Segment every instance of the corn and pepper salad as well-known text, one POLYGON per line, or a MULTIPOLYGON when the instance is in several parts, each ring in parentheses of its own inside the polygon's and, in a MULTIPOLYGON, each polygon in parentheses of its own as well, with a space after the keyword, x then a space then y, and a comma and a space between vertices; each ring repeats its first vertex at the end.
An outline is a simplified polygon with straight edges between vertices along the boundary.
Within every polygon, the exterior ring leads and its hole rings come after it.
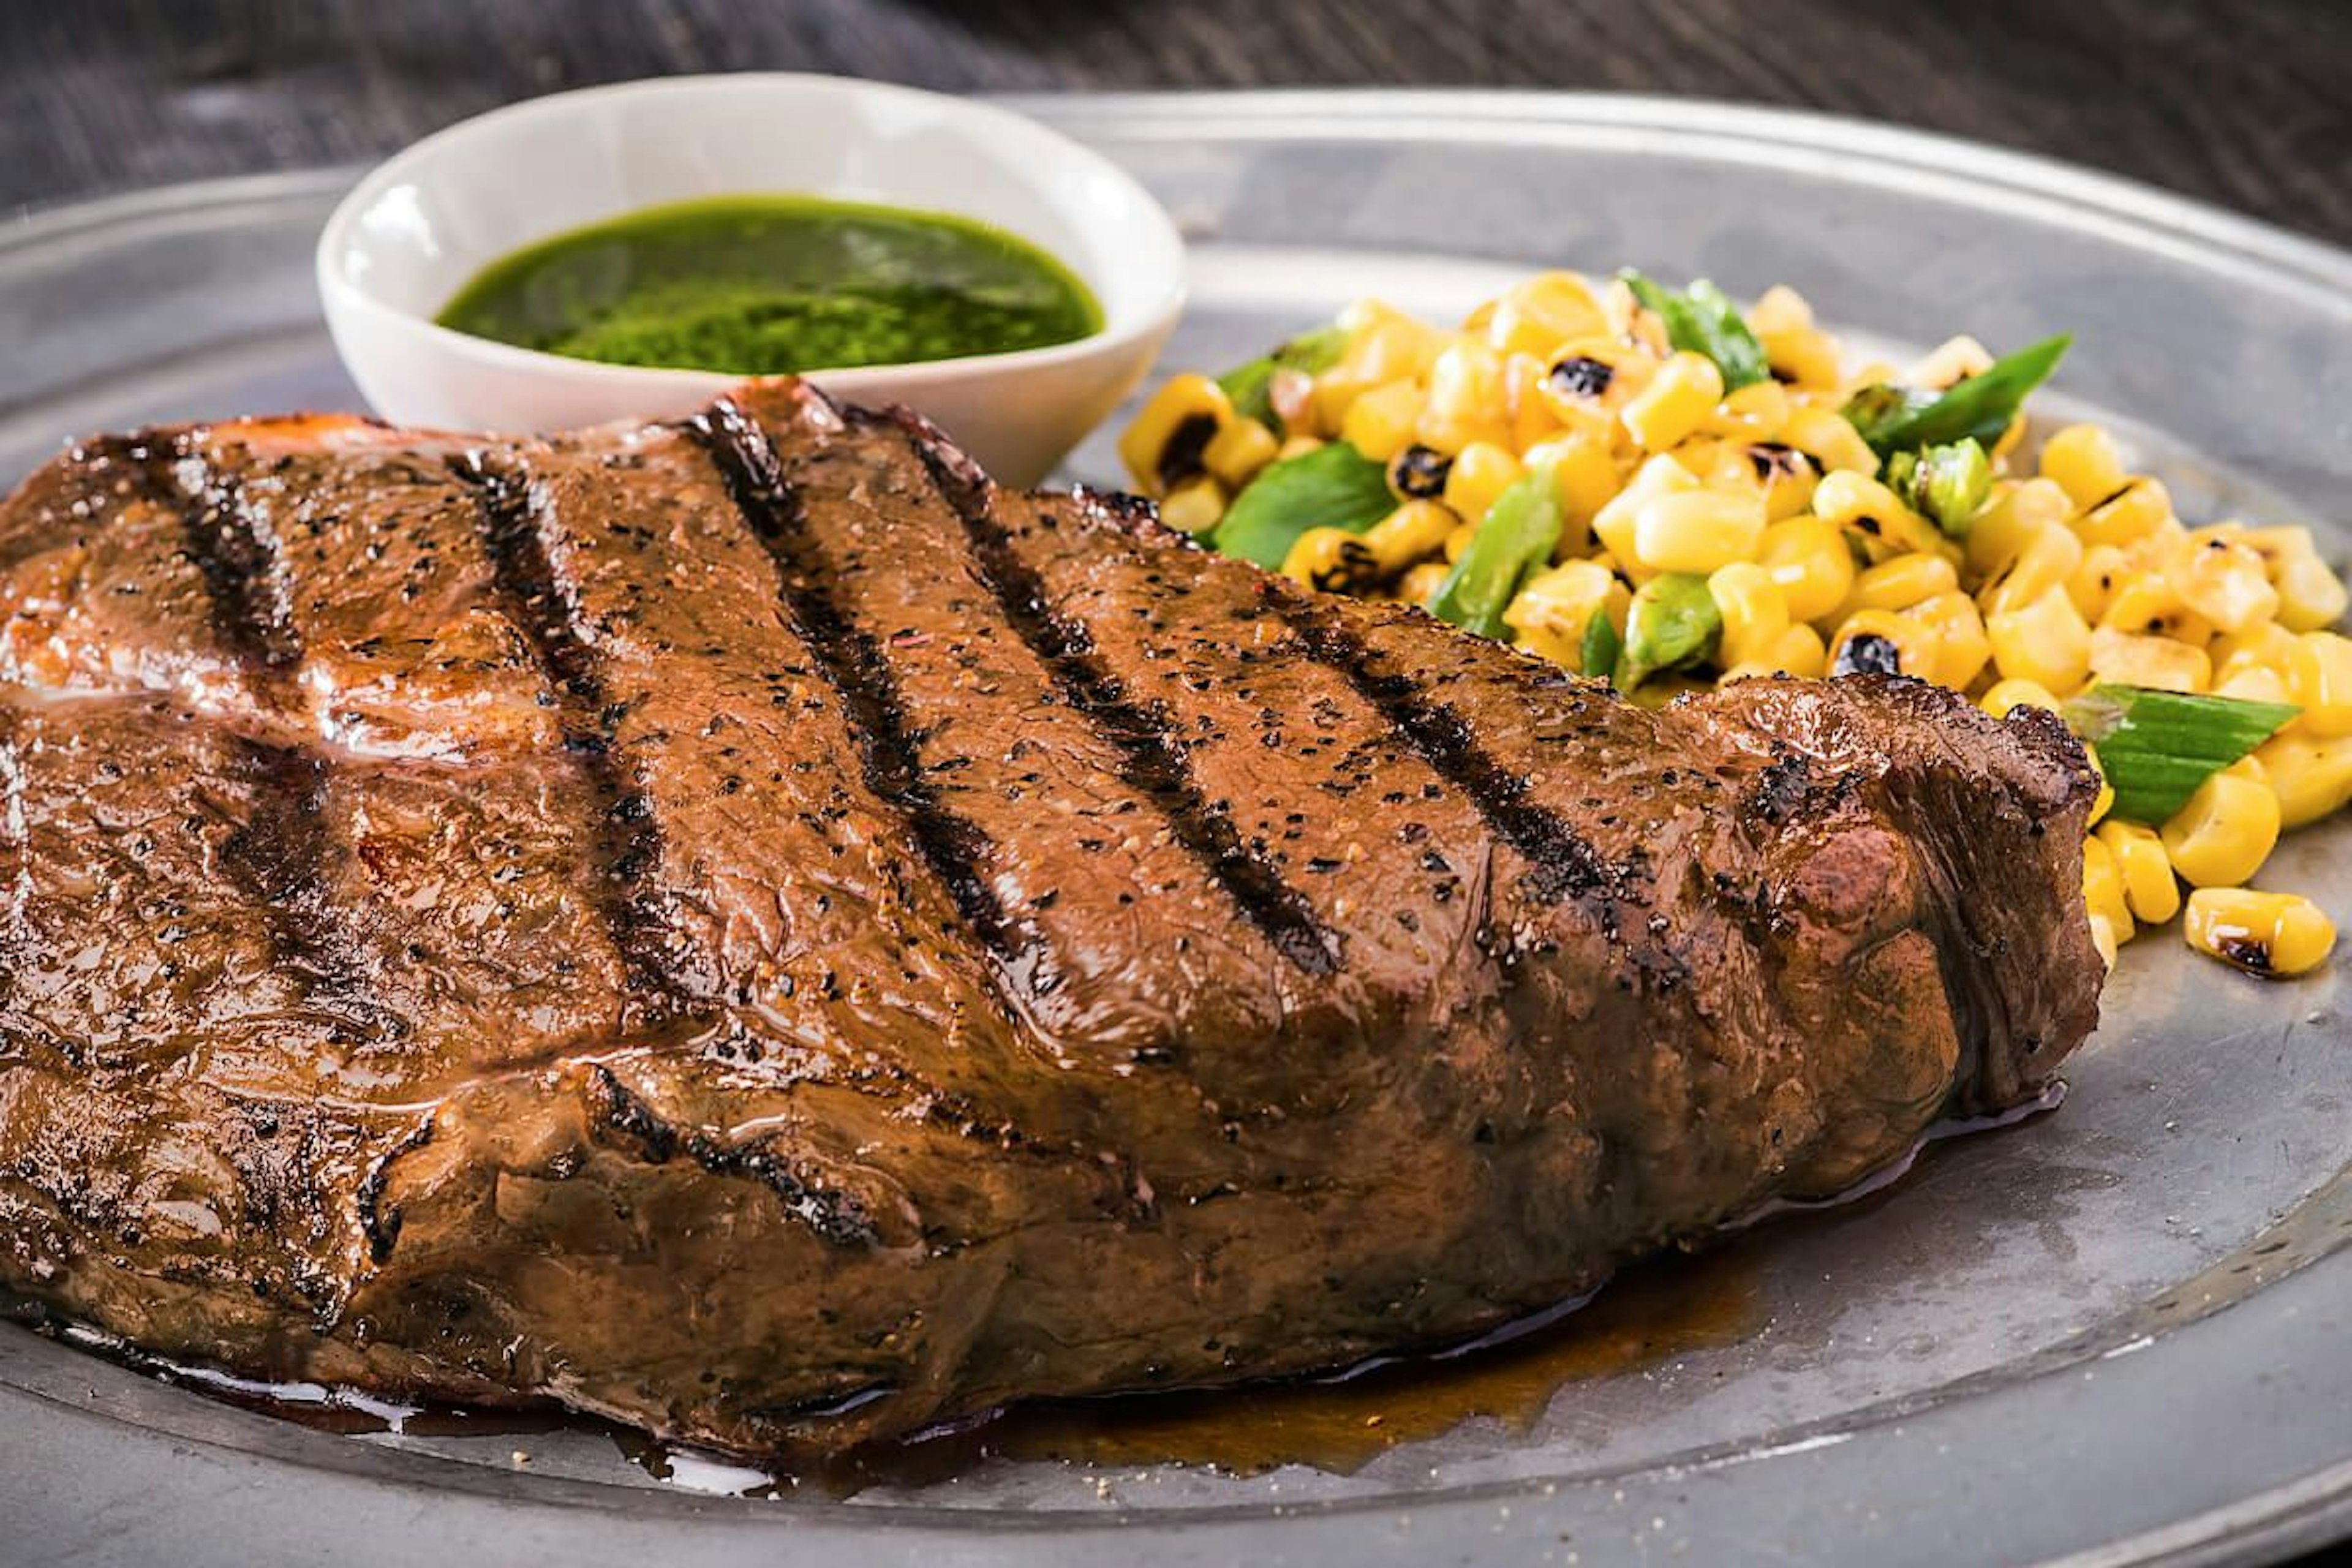
POLYGON ((1179 374, 1160 388, 1121 437, 1122 458, 1171 526, 1320 590, 1399 601, 1614 685, 1637 704, 1746 677, 1882 671, 1963 689, 1996 716, 2026 703, 2063 714, 2105 781, 2085 847, 2085 906, 2103 954, 2178 916, 2189 945, 2248 972, 2275 978, 2315 970, 2333 949, 2334 925, 2310 900, 2248 887, 2283 833, 2352 804, 2352 640, 2337 632, 2347 592, 2303 527, 2184 522, 2158 479, 2135 472, 2107 430, 2084 423, 2032 440, 2023 405, 2069 346, 2059 337, 2000 357, 1958 336, 1914 365, 1853 364, 1794 290, 1775 287, 1745 313, 1705 281, 1674 292, 1634 272, 1603 281, 1550 271, 1522 281, 1447 331, 1370 300, 1224 375, 1179 374))

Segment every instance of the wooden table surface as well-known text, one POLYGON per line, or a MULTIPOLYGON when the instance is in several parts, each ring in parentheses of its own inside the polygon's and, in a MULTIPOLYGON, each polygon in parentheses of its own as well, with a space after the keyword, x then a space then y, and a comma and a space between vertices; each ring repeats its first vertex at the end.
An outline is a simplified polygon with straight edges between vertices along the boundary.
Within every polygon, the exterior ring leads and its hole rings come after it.
POLYGON ((2335 241, 2352 245, 2352 0, 0 0, 0 213, 145 184, 373 158, 450 121, 517 97, 640 75, 743 68, 794 68, 866 75, 943 89, 994 90, 1325 85, 1513 86, 1685 94, 1791 106, 1906 123, 2095 164, 2335 241))
POLYGON ((514 98, 591 82, 667 72, 776 67, 855 73, 958 89, 1376 84, 1532 86, 1678 93, 1790 105, 1894 121, 2091 163, 2344 243, 2352 243, 2352 4, 2345 0, 0 0, 0 211, 105 191, 215 175, 373 157, 450 121, 514 98))

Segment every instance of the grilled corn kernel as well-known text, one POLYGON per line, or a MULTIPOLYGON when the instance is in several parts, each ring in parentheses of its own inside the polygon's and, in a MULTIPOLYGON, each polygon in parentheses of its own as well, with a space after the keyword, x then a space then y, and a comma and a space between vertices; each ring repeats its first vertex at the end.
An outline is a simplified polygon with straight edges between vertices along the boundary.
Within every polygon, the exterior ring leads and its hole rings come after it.
POLYGON ((2095 826, 2104 820, 2111 810, 2115 801, 2115 793, 2095 745, 2085 742, 2083 748, 2086 763, 2098 785, 2097 792, 2086 818, 2086 826, 2095 826))
POLYGON ((1838 526, 1816 516, 1804 515, 1769 524, 1760 542, 1758 555, 1784 597, 1792 618, 1811 623, 1832 615, 1844 603, 1857 574, 1853 558, 1838 526))
POLYGON ((2238 700, 2294 705, 2294 696, 2285 678, 2277 670, 2257 664, 2242 662, 2235 669, 2225 672, 2218 668, 2210 689, 2211 694, 2238 700))
POLYGON ((1998 615, 2030 605, 2053 588, 2063 590, 2084 561, 2084 549, 2078 536, 2063 525, 2043 529, 2028 542, 2005 573, 1989 582, 1979 593, 1979 603, 1989 615, 1998 615))
POLYGON ((1947 341, 1912 366, 1904 379, 1911 385, 1940 392, 1969 377, 1981 374, 1995 363, 1994 356, 1975 338, 1961 334, 1947 341))
POLYGON ((1749 442, 1768 442, 1775 439, 1790 416, 1794 406, 1787 389, 1777 382, 1765 380, 1728 392, 1703 423, 1702 428, 1710 433, 1749 442))
POLYGON ((1725 395, 1722 374, 1711 359, 1687 352, 1675 353, 1661 368, 1643 390, 1626 404, 1619 415, 1629 434, 1642 448, 1654 452, 1668 449, 1694 433, 1725 395))
POLYGON ((1396 598, 1401 603, 1422 605, 1435 595, 1451 573, 1449 563, 1442 559, 1419 563, 1408 570, 1396 586, 1396 598))
POLYGON ((1935 640, 1936 664, 1926 676, 1940 684, 1963 691, 1972 686, 1990 658, 1991 649, 1984 623, 1974 602, 1956 588, 1916 604, 1907 612, 1909 618, 1922 626, 1935 640))
POLYGON ((1993 660, 2002 677, 2033 682, 2053 692, 2071 692, 2081 687, 2090 669, 2092 632, 2063 588, 2052 586, 2037 599, 2018 609, 1997 612, 1987 617, 1986 626, 1993 660))
POLYGON ((2169 577, 2134 574, 2125 579, 2097 622, 2101 626, 2137 635, 2164 637, 2201 647, 2211 641, 2215 628, 2181 601, 2169 577))
POLYGON ((1282 445, 1270 429, 1255 418, 1235 417, 1222 426, 1205 447, 1202 457, 1209 472, 1230 491, 1241 489, 1261 469, 1275 459, 1282 445))
POLYGON ((2352 605, 2352 595, 2336 574, 2319 557, 2308 530, 2296 526, 2245 531, 2241 542, 2263 558, 2267 574, 2281 596, 2276 617, 2289 631, 2302 632, 2322 629, 2341 619, 2352 605))
POLYGON ((1377 583, 1381 574, 1380 563, 1364 539, 1339 528, 1321 527, 1307 530, 1294 542, 1284 562, 1283 574, 1318 591, 1346 594, 1360 593, 1377 583))
POLYGON ((2270 580, 2264 558, 2242 542, 2243 529, 2232 525, 2197 530, 2186 535, 2165 573, 2184 604, 2222 633, 2236 633, 2275 617, 2280 606, 2279 592, 2270 580))
POLYGON ((1402 505, 1360 535, 1364 545, 1371 552, 1384 575, 1397 574, 1412 563, 1439 552, 1457 522, 1455 515, 1445 506, 1431 500, 1412 500, 1402 505))
POLYGON ((2114 438, 2103 426, 2077 424, 2053 432, 2043 444, 2038 465, 2040 476, 2054 480, 2064 489, 2078 510, 2090 508, 2122 489, 2127 477, 2114 438))
POLYGON ((1839 470, 1825 474, 1817 488, 1813 501, 1814 514, 1861 535, 1865 542, 1896 552, 1914 552, 1941 556, 1946 547, 1938 530, 1911 511, 1885 485, 1859 472, 1839 470))
POLYGON ((2091 670, 2103 681, 2189 693, 2203 692, 2210 683, 2211 663, 2204 649, 2158 636, 2138 635, 2104 626, 2090 634, 2089 660, 2091 670))
POLYGON ((1214 477, 1203 474, 1177 485, 1161 500, 1159 510, 1161 521, 1179 531, 1199 537, 1210 531, 1221 521, 1227 506, 1227 496, 1214 477))
POLYGON ((2067 580, 2066 591, 2085 621, 2095 625, 2104 618, 2126 584, 2131 580, 2132 569, 2124 552, 2116 546, 2103 544, 2084 550, 2079 563, 2067 580))
POLYGON ((1309 435, 1291 435, 1284 440, 1277 453, 1277 460, 1287 460, 1311 453, 1326 444, 1321 438, 1309 435))
POLYGON ((1940 556, 1911 553, 1897 556, 1861 572, 1855 579, 1845 607, 1850 610, 1866 607, 1902 611, 1940 595, 1956 591, 1959 582, 1954 564, 1940 556))
POLYGON ((1545 356, 1569 340, 1608 333, 1607 316, 1583 279, 1573 273, 1553 270, 1518 283, 1496 300, 1485 326, 1486 341, 1496 352, 1545 356))
POLYGON ((1810 326, 1755 330, 1775 377, 1806 391, 1827 391, 1836 388, 1843 379, 1838 345, 1828 334, 1810 326))
POLYGON ((1814 325, 1814 317, 1811 306, 1800 292, 1785 285, 1776 284, 1767 289, 1748 312, 1748 320, 1752 331, 1759 332, 1803 330, 1814 325))
POLYGON ((2214 659, 2217 681, 2229 679, 2250 668, 2267 668, 2286 679, 2306 652, 2297 637, 2275 623, 2253 626, 2240 633, 2217 637, 2208 647, 2209 656, 2214 659))
POLYGON ((1536 575, 1513 599, 1503 614, 1505 622, 1515 631, 1517 645, 1570 669, 1580 668, 1584 636, 1594 614, 1606 616, 1613 626, 1622 630, 1631 598, 1623 584, 1606 567, 1591 561, 1570 561, 1536 575))
POLYGON ((1496 498, 1526 472, 1517 458, 1501 445, 1484 441, 1472 443, 1455 456, 1445 480, 1441 500, 1459 519, 1474 522, 1481 519, 1496 498))
POLYGON ((1744 666, 1772 665, 1791 623, 1787 603, 1766 569, 1750 561, 1741 560, 1720 566, 1709 575, 1707 588, 1723 619, 1717 658, 1727 670, 1744 666))
POLYGON ((2173 518, 2168 492, 2159 481, 2141 477, 2128 481, 2119 491, 2091 505, 2074 521, 2086 544, 2106 543, 2126 546, 2153 535, 2173 518))
POLYGON ((1147 495, 1160 496, 1172 485, 1198 472, 1201 455, 1216 434, 1234 416, 1229 397, 1213 380, 1200 374, 1179 374, 1162 385, 1118 439, 1120 458, 1139 489, 1147 495))
POLYGON ((2289 830, 2316 822, 2352 804, 2352 736, 2319 738, 2289 731, 2265 742, 2254 754, 2265 769, 2280 804, 2282 827, 2289 830))
POLYGON ((2001 481, 1990 503, 1973 519, 1965 543, 1965 561, 1971 571, 1981 577, 1992 578, 2007 571, 2035 536, 2049 529, 2063 529, 2074 513, 2073 502, 2053 481, 2037 479, 2020 482, 2001 481))
POLYGON ((2127 903, 2125 884, 2108 843, 2095 836, 2087 837, 2084 845, 2083 891, 2087 912, 2109 920, 2119 940, 2127 940, 2126 934, 2134 931, 2133 917, 2127 903))
POLYGON ((1670 457, 1662 455, 1649 458, 1636 471, 1632 479, 1594 515, 1591 527, 1604 547, 1633 577, 1642 578, 1654 571, 1642 564, 1635 548, 1638 515, 1653 499, 1700 489, 1699 481, 1670 457))
POLYGON ((2179 812, 2161 828, 2161 838, 2175 870, 2184 879, 2199 889, 2242 884, 2255 873, 2274 847, 2282 826, 2279 798, 2268 785, 2241 773, 2227 771, 2210 776, 2179 812))
POLYGON ((2326 914, 2308 900, 2295 895, 2261 892, 2241 888, 2208 888, 2190 894, 2183 932, 2190 946, 2252 973, 2266 976, 2292 976, 2309 972, 2327 960, 2336 940, 2336 929, 2326 914))
POLYGON ((1350 404, 1339 426, 1340 437, 1369 460, 1385 465, 1414 440, 1422 412, 1423 395, 1413 380, 1399 379, 1364 392, 1350 404))
POLYGON ((2108 849, 2131 917, 2140 924, 2161 924, 2171 920, 2179 909, 2181 900, 2178 882, 2159 834, 2144 826, 2115 819, 2099 824, 2095 838, 2108 849))
POLYGON ((2031 707, 2054 711, 2060 708, 2060 700, 2043 685, 2029 679, 2011 678, 1997 680, 1978 701, 1981 710, 1995 718, 2005 718, 2009 712, 2019 707, 2031 707))
POLYGON ((1643 351, 1606 335, 1570 340, 1556 348, 1535 393, 1556 419, 1571 429, 1595 434, 1610 421, 1612 412, 1639 394, 1655 373, 1659 362, 1643 351))
POLYGON ((1868 661, 1849 654, 1850 647, 1860 638, 1876 638, 1893 646, 1896 656, 1895 672, 1929 679, 1936 667, 1937 651, 1933 633, 1910 617, 1897 612, 1863 608, 1846 618, 1830 640, 1827 652, 1829 666, 1832 671, 1878 668, 1868 661))
POLYGON ((2330 631, 2306 633, 2300 637, 2300 655, 2289 668, 2287 679, 2293 700, 2303 710, 2294 724, 2300 731, 2323 738, 2352 734, 2352 639, 2330 631))
POLYGON ((2112 971, 2117 963, 2119 955, 2119 942, 2113 924, 2105 915, 2091 914, 2087 921, 2094 945, 2106 969, 2112 971))
POLYGON ((1761 495, 1699 487, 1656 496, 1645 501, 1635 513, 1633 555, 1640 564, 1653 571, 1705 574, 1731 563, 1749 560, 1759 545, 1766 524, 1761 495))
POLYGON ((1879 459, 1850 422, 1831 409, 1807 405, 1794 411, 1780 434, 1781 442, 1809 455, 1824 471, 1839 471, 1865 476, 1876 473, 1879 459))
POLYGON ((1570 434, 1526 449, 1523 461, 1530 468, 1549 464, 1553 469, 1567 531, 1563 549, 1581 549, 1580 541, 1588 534, 1598 513, 1616 495, 1623 482, 1616 458, 1612 455, 1606 437, 1587 434, 1570 434))
POLYGON ((1487 345, 1474 339, 1457 338, 1435 359, 1429 372, 1426 399, 1422 406, 1418 432, 1421 442, 1453 455, 1475 440, 1507 442, 1511 436, 1502 357, 1487 345))
POLYGON ((1511 353, 1505 358, 1504 392, 1508 417, 1509 447, 1519 451, 1559 435, 1564 425, 1541 395, 1541 384, 1549 369, 1545 361, 1527 353, 1511 353))
POLYGON ((1768 656, 1761 662, 1769 668, 1765 673, 1780 672, 1801 679, 1819 679, 1827 672, 1828 654, 1824 640, 1819 632, 1809 625, 1799 623, 1790 626, 1781 636, 1768 656))

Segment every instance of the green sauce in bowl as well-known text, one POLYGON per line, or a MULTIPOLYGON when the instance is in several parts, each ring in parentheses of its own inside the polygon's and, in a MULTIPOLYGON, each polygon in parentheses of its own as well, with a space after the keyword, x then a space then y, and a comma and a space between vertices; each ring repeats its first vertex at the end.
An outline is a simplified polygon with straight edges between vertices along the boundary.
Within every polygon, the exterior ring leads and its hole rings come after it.
POLYGON ((1046 252, 1002 229, 955 216, 803 196, 745 195, 662 205, 559 235, 496 261, 467 283, 435 319, 445 327, 530 350, 614 364, 753 375, 913 363, 1036 348, 1076 341, 1101 329, 1101 310, 1086 286, 1046 252))

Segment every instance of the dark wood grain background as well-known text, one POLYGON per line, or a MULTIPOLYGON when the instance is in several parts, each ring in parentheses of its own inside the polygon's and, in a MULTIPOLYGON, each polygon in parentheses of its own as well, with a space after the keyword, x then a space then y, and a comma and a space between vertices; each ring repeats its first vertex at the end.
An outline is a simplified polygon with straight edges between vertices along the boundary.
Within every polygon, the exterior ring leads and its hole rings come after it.
POLYGON ((563 87, 666 72, 779 67, 856 73, 950 89, 1006 89, 1337 84, 1517 85, 1679 93, 1792 105, 1904 122, 2092 163, 2338 241, 2352 242, 2352 0, 0 0, 0 212, 111 189, 372 156, 491 104, 563 87))

